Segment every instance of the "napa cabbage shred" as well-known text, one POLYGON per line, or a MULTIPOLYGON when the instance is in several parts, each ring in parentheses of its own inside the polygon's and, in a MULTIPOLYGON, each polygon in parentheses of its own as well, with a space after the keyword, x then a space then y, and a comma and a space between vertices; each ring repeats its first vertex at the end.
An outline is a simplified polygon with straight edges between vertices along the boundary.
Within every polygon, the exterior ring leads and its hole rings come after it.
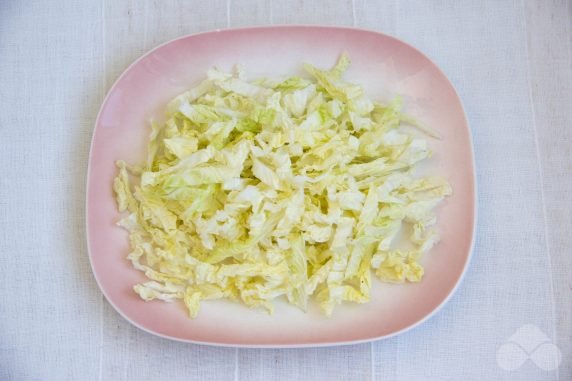
POLYGON ((215 68, 208 71, 206 79, 168 103, 166 123, 152 123, 146 162, 137 167, 118 160, 118 173, 113 185, 121 218, 118 224, 129 232, 131 251, 127 256, 134 268, 144 273, 148 280, 134 286, 134 291, 144 300, 183 301, 191 317, 197 317, 202 301, 225 298, 273 312, 273 301, 282 298, 305 311, 311 298, 329 315, 343 301, 362 303, 369 301, 373 273, 384 282, 418 282, 423 278, 422 256, 438 241, 434 208, 452 192, 447 180, 436 176, 415 176, 416 164, 432 156, 424 135, 435 135, 402 113, 400 98, 385 105, 368 99, 361 86, 341 80, 351 61, 345 53, 331 70, 322 70, 306 63, 307 77, 269 78, 248 81, 241 67, 225 72, 215 68), (404 128, 405 123, 418 129, 404 128))

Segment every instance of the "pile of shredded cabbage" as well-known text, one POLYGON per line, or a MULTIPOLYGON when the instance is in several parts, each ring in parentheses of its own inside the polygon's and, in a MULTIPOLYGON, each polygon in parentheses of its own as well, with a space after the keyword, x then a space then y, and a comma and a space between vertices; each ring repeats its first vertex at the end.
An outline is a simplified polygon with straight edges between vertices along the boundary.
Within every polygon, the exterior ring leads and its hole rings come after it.
POLYGON ((132 250, 128 256, 135 268, 143 272, 149 280, 133 288, 143 300, 183 300, 191 317, 196 317, 202 300, 226 298, 239 301, 250 307, 262 307, 272 312, 274 299, 283 298, 304 310, 312 297, 329 317, 336 305, 344 301, 363 303, 369 300, 372 284, 371 273, 388 282, 420 282, 424 271, 418 260, 438 241, 433 208, 452 191, 447 181, 438 177, 413 177, 415 164, 431 156, 426 142, 413 129, 400 127, 401 122, 414 123, 401 114, 399 98, 386 106, 370 101, 360 86, 345 82, 340 78, 350 63, 348 57, 343 55, 331 70, 322 70, 310 65, 304 66, 311 79, 299 78, 246 80, 240 67, 229 73, 212 68, 202 83, 177 97, 169 104, 165 124, 152 124, 147 161, 143 166, 131 166, 122 161, 116 162, 120 172, 113 183, 119 210, 126 213, 118 224, 128 230, 132 250))

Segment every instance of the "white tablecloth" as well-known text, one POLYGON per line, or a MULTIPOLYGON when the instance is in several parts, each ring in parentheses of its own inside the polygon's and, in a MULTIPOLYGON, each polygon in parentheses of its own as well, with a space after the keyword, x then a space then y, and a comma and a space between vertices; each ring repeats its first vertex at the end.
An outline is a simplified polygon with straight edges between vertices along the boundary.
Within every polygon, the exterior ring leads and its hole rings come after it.
POLYGON ((392 380, 572 380, 572 248, 569 237, 572 230, 572 47, 570 1, 558 1, 321 1, 219 0, 209 1, 49 0, 0 1, 0 300, 0 380, 271 380, 294 379, 321 380, 392 380), (434 59, 456 86, 465 105, 474 137, 479 188, 479 219, 473 263, 457 293, 439 313, 417 329, 387 340, 354 346, 293 350, 265 350, 222 348, 175 343, 144 333, 123 320, 105 301, 94 280, 87 258, 84 219, 85 177, 89 146, 96 113, 108 88, 129 63, 156 44, 186 34, 218 28, 271 23, 277 24, 298 23, 351 25, 379 30, 410 42, 434 59))

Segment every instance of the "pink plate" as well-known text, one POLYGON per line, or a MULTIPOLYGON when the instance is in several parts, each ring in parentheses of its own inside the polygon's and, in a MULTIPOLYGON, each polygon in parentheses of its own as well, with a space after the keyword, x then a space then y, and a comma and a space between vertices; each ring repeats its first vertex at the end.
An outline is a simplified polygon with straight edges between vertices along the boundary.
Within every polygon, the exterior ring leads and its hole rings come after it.
POLYGON ((97 119, 90 155, 87 188, 87 228, 90 261, 99 286, 108 300, 121 315, 139 328, 163 337, 189 342, 219 345, 261 347, 298 347, 355 343, 391 336, 416 326, 438 310, 453 293, 467 267, 472 249, 476 214, 474 159, 469 127, 459 98, 450 82, 431 60, 406 43, 376 32, 349 28, 309 26, 282 26, 224 30, 183 37, 156 48, 131 65, 113 86, 104 102, 97 119), (132 291, 133 285, 144 280, 144 276, 132 268, 126 257, 129 247, 127 233, 115 225, 118 215, 112 192, 112 181, 117 172, 113 162, 120 158, 132 163, 141 163, 145 155, 145 143, 149 133, 149 118, 160 119, 167 101, 203 78, 209 68, 215 65, 227 70, 239 62, 251 78, 267 75, 278 76, 301 73, 304 61, 323 67, 330 67, 344 50, 352 58, 352 65, 344 78, 364 85, 370 97, 385 101, 399 93, 403 98, 406 111, 440 134, 442 139, 429 141, 434 152, 429 171, 447 177, 455 193, 438 209, 438 227, 443 240, 424 258, 425 276, 420 284, 390 285, 375 281, 370 303, 361 305, 346 304, 337 308, 331 318, 325 318, 314 304, 307 313, 279 301, 273 316, 227 301, 203 301, 199 316, 193 320, 189 318, 182 303, 144 302, 132 291))

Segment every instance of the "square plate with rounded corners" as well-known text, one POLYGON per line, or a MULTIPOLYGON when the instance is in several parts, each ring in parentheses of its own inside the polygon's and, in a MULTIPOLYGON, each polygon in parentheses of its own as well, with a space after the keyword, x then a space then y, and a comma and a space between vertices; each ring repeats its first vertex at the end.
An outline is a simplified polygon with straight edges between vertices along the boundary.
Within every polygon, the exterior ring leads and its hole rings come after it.
POLYGON ((282 26, 223 30, 182 37, 159 46, 132 64, 114 84, 104 102, 97 119, 90 153, 87 188, 87 224, 89 256, 96 279, 106 298, 121 315, 139 328, 160 336, 182 341, 217 345, 263 347, 298 347, 355 343, 392 336, 418 325, 439 309, 453 293, 467 267, 472 249, 476 216, 476 190, 473 151, 468 123, 460 100, 451 83, 433 62, 417 50, 404 42, 377 32, 350 28, 309 26, 282 26), (363 85, 369 97, 386 101, 397 94, 402 96, 406 111, 442 136, 429 142, 434 154, 430 161, 430 172, 448 178, 455 193, 438 208, 438 227, 442 240, 424 259, 425 273, 423 281, 417 284, 393 285, 374 281, 370 303, 357 305, 347 303, 336 308, 331 318, 325 317, 313 303, 307 313, 279 301, 273 316, 229 301, 203 302, 198 318, 190 320, 182 303, 144 302, 132 290, 133 285, 144 280, 144 275, 133 269, 126 258, 129 248, 127 233, 115 225, 119 217, 112 192, 112 182, 116 173, 115 160, 122 159, 134 163, 143 162, 150 118, 161 119, 166 102, 202 79, 213 65, 229 70, 234 64, 242 64, 250 78, 302 74, 302 64, 308 62, 320 67, 330 67, 343 51, 349 54, 353 62, 344 79, 363 85))

